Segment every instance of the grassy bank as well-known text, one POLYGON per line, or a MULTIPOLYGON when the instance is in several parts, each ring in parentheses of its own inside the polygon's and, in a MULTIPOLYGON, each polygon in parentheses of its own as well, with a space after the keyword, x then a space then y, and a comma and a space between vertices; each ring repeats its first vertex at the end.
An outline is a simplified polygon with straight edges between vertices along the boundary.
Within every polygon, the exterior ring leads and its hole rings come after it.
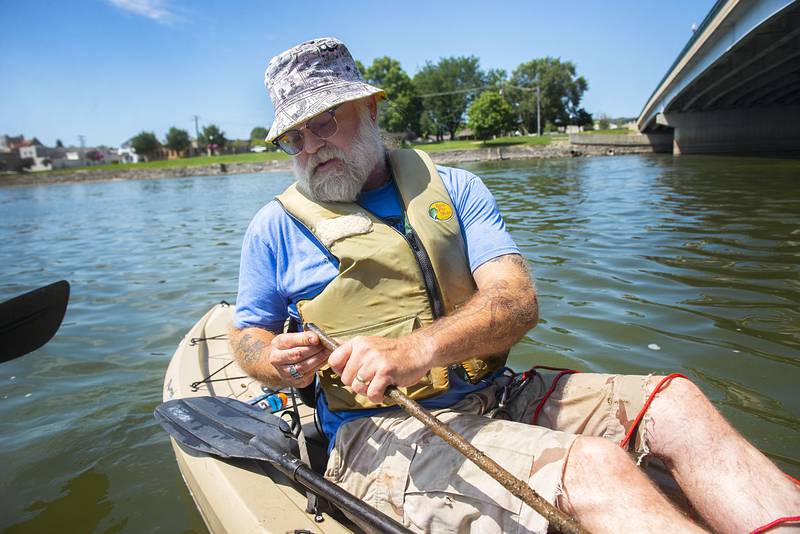
POLYGON ((468 150, 485 148, 490 147, 498 147, 528 145, 545 145, 550 144, 552 140, 551 136, 544 135, 539 137, 533 136, 515 136, 499 137, 495 139, 486 141, 464 140, 447 141, 432 143, 414 143, 409 146, 429 152, 437 152, 453 150, 468 150))
MULTIPOLYGON (((263 163, 278 160, 289 160, 291 157, 280 151, 272 151, 263 153, 249 153, 215 156, 203 156, 170 160, 161 160, 146 162, 126 164, 107 164, 60 169, 33 174, 43 177, 50 175, 60 175, 69 174, 80 171, 115 171, 178 168, 209 166, 224 164, 255 163, 263 163)), ((556 136, 544 135, 539 137, 533 136, 514 136, 502 137, 484 142, 472 140, 461 140, 432 143, 414 143, 409 146, 431 153, 451 151, 478 150, 484 148, 529 145, 549 145, 553 140, 566 139, 566 136, 556 136)))
POLYGON ((124 164, 108 164, 60 169, 52 171, 45 171, 40 174, 58 173, 58 174, 74 172, 84 170, 108 170, 115 171, 124 170, 169 168, 202 166, 224 164, 247 163, 256 163, 289 159, 289 156, 281 152, 267 152, 263 153, 248 153, 214 156, 202 156, 169 160, 160 160, 147 162, 124 164))

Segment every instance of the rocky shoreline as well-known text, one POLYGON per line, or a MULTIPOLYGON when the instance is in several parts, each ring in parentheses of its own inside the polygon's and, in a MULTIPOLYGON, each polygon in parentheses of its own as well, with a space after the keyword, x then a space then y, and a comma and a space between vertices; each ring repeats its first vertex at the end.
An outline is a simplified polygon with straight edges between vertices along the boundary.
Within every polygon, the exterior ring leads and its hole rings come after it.
MULTIPOLYGON (((223 163, 211 165, 167 168, 154 168, 107 170, 82 170, 68 173, 50 172, 45 174, 33 173, 0 176, 0 186, 32 185, 154 179, 193 176, 210 176, 228 174, 287 172, 291 170, 291 160, 273 160, 259 163, 223 163)), ((464 150, 456 150, 430 153, 433 160, 436 164, 448 165, 477 162, 510 160, 600 156, 630 154, 652 153, 652 148, 643 146, 616 147, 584 145, 576 146, 562 140, 543 146, 531 145, 500 147, 492 147, 464 150)))

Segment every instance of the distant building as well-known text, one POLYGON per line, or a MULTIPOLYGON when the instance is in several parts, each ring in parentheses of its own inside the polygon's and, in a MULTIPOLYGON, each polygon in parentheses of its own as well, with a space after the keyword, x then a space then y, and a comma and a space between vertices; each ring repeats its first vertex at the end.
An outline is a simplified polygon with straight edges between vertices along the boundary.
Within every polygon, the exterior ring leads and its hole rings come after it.
POLYGON ((9 136, 4 134, 0 136, 0 153, 9 153, 14 151, 18 149, 20 144, 22 144, 25 140, 23 135, 15 136, 9 136))
POLYGON ((123 143, 117 150, 117 154, 119 158, 119 163, 138 163, 140 160, 139 155, 135 151, 131 144, 130 139, 123 143))
POLYGON ((26 170, 37 172, 52 170, 52 149, 46 147, 39 142, 37 138, 30 140, 23 140, 18 147, 19 155, 20 159, 24 162, 29 159, 33 162, 26 170))

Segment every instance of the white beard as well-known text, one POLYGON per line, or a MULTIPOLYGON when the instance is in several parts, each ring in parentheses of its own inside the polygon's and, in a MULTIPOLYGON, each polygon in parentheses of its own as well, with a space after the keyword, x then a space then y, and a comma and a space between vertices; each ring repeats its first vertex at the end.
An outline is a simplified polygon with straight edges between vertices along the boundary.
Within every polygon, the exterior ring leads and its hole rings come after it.
POLYGON ((385 156, 385 149, 378 128, 371 118, 367 106, 359 107, 359 123, 357 133, 353 141, 349 154, 334 146, 324 145, 306 161, 305 168, 301 168, 296 158, 294 162, 294 170, 298 183, 298 188, 312 199, 323 202, 352 202, 356 200, 371 172, 385 156), (317 165, 334 158, 341 159, 341 164, 334 163, 330 169, 318 170, 312 174, 317 165))

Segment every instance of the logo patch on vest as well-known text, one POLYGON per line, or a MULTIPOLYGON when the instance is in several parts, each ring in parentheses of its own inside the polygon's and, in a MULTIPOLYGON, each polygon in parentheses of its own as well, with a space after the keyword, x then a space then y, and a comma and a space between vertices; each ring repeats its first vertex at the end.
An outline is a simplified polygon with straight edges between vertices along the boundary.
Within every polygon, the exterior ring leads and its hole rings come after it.
POLYGON ((432 203, 429 207, 429 214, 432 219, 439 221, 446 221, 452 218, 453 214, 453 210, 451 206, 444 202, 439 201, 432 203))

